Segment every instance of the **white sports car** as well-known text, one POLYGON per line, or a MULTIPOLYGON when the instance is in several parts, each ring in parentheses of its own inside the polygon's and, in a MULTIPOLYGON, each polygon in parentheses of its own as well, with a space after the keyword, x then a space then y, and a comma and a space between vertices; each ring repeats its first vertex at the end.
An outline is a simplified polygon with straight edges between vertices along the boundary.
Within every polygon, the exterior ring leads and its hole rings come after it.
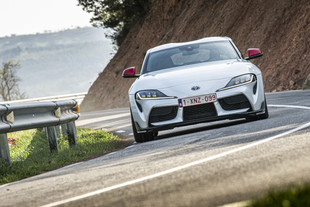
POLYGON ((156 136, 160 130, 171 129, 175 127, 217 120, 241 118, 254 119, 263 119, 268 118, 268 112, 263 85, 262 74, 258 67, 247 60, 249 60, 263 55, 261 50, 253 48, 248 50, 249 57, 244 58, 230 38, 224 37, 209 37, 190 42, 166 44, 149 49, 146 54, 141 70, 141 74, 136 74, 135 67, 125 69, 123 73, 123 78, 137 78, 129 90, 129 97, 133 131, 136 142, 150 141, 156 136))

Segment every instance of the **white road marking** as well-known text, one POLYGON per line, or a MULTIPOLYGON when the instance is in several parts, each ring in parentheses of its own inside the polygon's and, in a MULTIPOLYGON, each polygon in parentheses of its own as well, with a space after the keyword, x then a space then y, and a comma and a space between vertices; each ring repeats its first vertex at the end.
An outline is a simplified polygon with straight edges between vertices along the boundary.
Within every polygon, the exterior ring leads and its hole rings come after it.
POLYGON ((132 125, 130 124, 132 123, 128 124, 127 124, 116 127, 108 129, 108 131, 113 131, 119 129, 125 128, 132 125))
POLYGON ((108 155, 112 155, 116 153, 117 152, 112 152, 108 154, 105 155, 107 156, 108 155))
POLYGON ((2 188, 12 185, 17 184, 21 182, 22 182, 22 180, 18 180, 18 181, 13 182, 1 185, 0 184, 0 188, 2 188))
POLYGON ((63 169, 68 168, 82 164, 84 162, 80 162, 76 163, 63 167, 61 168, 63 169))
POLYGON ((115 132, 117 133, 124 133, 126 131, 122 130, 118 130, 118 131, 115 132))
MULTIPOLYGON (((310 122, 307 123, 295 128, 280 134, 267 138, 233 149, 199 160, 180 166, 173 168, 144 177, 129 181, 123 183, 108 187, 104 188, 88 193, 60 201, 41 206, 44 207, 51 207, 63 204, 93 196, 98 195, 102 193, 110 191, 131 185, 135 184, 152 179, 169 174, 185 169, 205 163, 214 160, 248 149, 262 144, 284 136, 288 135, 300 130, 310 127, 310 122)), ((281 107, 292 108, 292 106, 286 105, 272 105, 272 107, 281 107)), ((296 106, 296 108, 300 108, 310 110, 310 107, 302 107, 296 106)))
POLYGON ((124 149, 129 149, 135 147, 135 145, 131 145, 127 147, 124 149))
POLYGON ((116 121, 107 123, 100 124, 102 125, 98 127, 93 128, 97 130, 98 129, 100 129, 104 127, 105 128, 116 126, 127 123, 127 125, 129 121, 130 122, 130 120, 123 119, 123 120, 116 121))
POLYGON ((94 115, 98 116, 99 115, 106 115, 117 114, 122 113, 129 112, 129 108, 124 108, 120 109, 112 109, 104 110, 89 112, 83 112, 81 113, 82 117, 87 117, 91 116, 92 117, 94 115))
POLYGON ((217 206, 220 207, 241 207, 250 206, 251 201, 247 200, 248 201, 243 201, 234 203, 228 204, 221 206, 217 206))
POLYGON ((4 184, 0 186, 0 188, 3 188, 12 184, 13 183, 6 183, 8 184, 4 184))
POLYGON ((103 117, 88 119, 84 120, 76 121, 76 126, 84 126, 91 123, 95 123, 97 122, 109 120, 123 117, 128 116, 130 116, 130 113, 121 113, 123 114, 112 115, 103 117))
POLYGON ((269 105, 268 103, 268 107, 284 108, 292 108, 303 109, 310 110, 310 107, 304 106, 300 106, 286 105, 269 105))
MULTIPOLYGON (((97 130, 100 129, 103 131, 105 131, 109 132, 114 131, 118 129, 127 128, 125 127, 131 126, 131 122, 130 124, 125 124, 117 127, 109 128, 103 128, 101 127, 93 128, 97 130)), ((119 130, 122 131, 124 130, 119 130)))

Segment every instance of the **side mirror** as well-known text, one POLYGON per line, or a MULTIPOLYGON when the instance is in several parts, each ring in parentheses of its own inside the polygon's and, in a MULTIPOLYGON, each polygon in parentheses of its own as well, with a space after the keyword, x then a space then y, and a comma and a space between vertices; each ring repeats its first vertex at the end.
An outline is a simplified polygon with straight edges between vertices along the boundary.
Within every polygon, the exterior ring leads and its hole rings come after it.
POLYGON ((135 67, 131 67, 126 69, 123 71, 122 77, 125 78, 136 78, 140 76, 141 75, 136 75, 135 67))
POLYGON ((257 48, 249 48, 248 51, 248 56, 250 56, 244 59, 248 60, 252 59, 263 56, 263 54, 261 50, 257 48))

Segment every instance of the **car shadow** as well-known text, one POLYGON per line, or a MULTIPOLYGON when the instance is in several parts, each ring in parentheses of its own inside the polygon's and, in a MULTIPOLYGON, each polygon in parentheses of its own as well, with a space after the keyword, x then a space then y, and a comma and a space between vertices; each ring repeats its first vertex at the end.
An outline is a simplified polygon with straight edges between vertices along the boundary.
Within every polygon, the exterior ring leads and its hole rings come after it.
POLYGON ((154 140, 159 140, 174 137, 176 136, 189 134, 198 132, 210 130, 217 129, 225 127, 237 125, 249 122, 253 122, 246 119, 237 119, 239 120, 230 121, 223 123, 216 124, 212 125, 204 126, 195 128, 187 129, 175 132, 168 133, 163 135, 160 135, 154 138, 154 140))

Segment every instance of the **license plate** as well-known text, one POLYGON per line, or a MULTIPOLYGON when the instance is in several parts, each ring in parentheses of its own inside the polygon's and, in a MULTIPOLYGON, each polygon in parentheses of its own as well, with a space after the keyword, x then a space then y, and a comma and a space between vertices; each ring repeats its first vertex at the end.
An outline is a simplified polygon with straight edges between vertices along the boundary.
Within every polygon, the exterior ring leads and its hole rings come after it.
POLYGON ((181 99, 179 99, 179 106, 182 107, 192 106, 197 105, 210 103, 218 101, 217 100, 217 98, 216 93, 212 93, 214 94, 210 94, 198 96, 181 99))

